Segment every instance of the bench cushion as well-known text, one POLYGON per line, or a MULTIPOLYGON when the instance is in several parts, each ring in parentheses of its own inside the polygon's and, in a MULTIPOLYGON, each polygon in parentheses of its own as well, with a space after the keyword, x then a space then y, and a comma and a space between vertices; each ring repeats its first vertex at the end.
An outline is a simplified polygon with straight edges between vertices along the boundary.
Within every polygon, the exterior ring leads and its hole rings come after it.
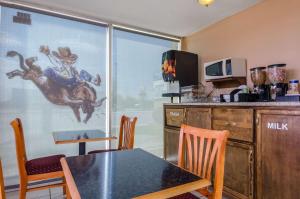
POLYGON ((170 198, 168 199, 198 199, 200 198, 196 196, 191 193, 187 193, 183 194, 170 198))
POLYGON ((34 159, 27 161, 25 166, 26 166, 27 175, 32 175, 41 174, 59 171, 62 171, 62 167, 60 161, 61 157, 62 158, 66 156, 61 154, 60 155, 56 155, 50 156, 34 159))

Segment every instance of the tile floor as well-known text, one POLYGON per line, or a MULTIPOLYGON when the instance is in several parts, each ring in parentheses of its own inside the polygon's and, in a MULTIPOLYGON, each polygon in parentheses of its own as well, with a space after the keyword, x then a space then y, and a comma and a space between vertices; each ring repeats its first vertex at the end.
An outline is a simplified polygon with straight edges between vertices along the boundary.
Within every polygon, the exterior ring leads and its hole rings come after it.
MULTIPOLYGON (((64 199, 63 192, 62 193, 62 188, 53 188, 49 189, 40 191, 36 191, 27 193, 27 195, 26 199, 64 199)), ((11 192, 7 192, 6 194, 6 198, 9 199, 19 199, 19 193, 18 191, 15 191, 11 192)))
MULTIPOLYGON (((28 193, 26 199, 64 199, 63 193, 61 188, 53 188, 49 189, 40 191, 30 192, 28 193)), ((17 191, 12 191, 14 192, 10 192, 6 193, 7 199, 19 199, 19 192, 17 191)), ((201 199, 207 199, 204 197, 202 197, 196 193, 194 194, 200 197, 198 198, 201 199)), ((223 199, 229 199, 224 197, 223 197, 223 199)))
MULTIPOLYGON (((64 199, 63 193, 61 188, 51 188, 53 189, 42 190, 44 191, 39 191, 29 192, 27 195, 26 199, 64 199)), ((17 191, 14 191, 6 193, 6 198, 9 199, 18 199, 19 197, 19 192, 17 191)), ((199 199, 205 199, 207 198, 203 197, 200 196, 196 193, 195 195, 199 196, 199 199)), ((223 199, 229 199, 224 197, 223 197, 223 199)))

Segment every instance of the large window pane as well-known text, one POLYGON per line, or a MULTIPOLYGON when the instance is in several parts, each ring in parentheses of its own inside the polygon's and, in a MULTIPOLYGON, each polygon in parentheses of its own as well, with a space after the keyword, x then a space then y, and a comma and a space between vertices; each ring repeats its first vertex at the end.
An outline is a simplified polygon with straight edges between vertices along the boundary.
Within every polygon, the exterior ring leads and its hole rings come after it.
MULTIPOLYGON (((52 136, 52 131, 82 129, 97 129, 106 130, 106 107, 105 99, 101 106, 99 102, 106 97, 106 48, 107 27, 70 20, 11 8, 1 7, 0 44, 0 119, 0 154, 4 167, 5 178, 18 175, 13 131, 9 124, 16 117, 22 118, 25 134, 27 154, 29 159, 46 155, 61 153, 68 155, 76 155, 78 151, 78 144, 60 145, 55 145, 52 136), (26 60, 24 68, 20 67, 20 61, 17 52, 26 60), (91 118, 85 119, 87 113, 92 113, 91 118), (79 109, 78 113, 72 112, 79 109)), ((101 148, 101 143, 95 143, 94 148, 101 148)), ((93 149, 92 144, 88 145, 93 149)))
POLYGON ((159 156, 163 156, 163 118, 162 103, 170 100, 161 98, 163 84, 160 67, 161 67, 162 52, 172 49, 178 49, 178 42, 163 39, 117 29, 113 29, 113 66, 112 75, 113 83, 112 95, 113 99, 112 108, 112 128, 114 133, 118 136, 118 130, 120 118, 122 114, 138 117, 135 135, 135 147, 142 148, 159 156))

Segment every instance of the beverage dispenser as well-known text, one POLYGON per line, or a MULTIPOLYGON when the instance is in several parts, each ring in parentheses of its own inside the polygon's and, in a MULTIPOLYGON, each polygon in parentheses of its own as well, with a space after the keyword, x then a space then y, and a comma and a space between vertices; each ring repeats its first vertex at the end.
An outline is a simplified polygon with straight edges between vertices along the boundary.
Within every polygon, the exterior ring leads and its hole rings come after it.
POLYGON ((164 52, 162 56, 162 76, 164 80, 168 87, 167 92, 162 94, 163 97, 171 97, 171 102, 173 102, 173 97, 181 97, 181 87, 185 86, 196 85, 198 84, 198 56, 199 55, 183 51, 172 50, 164 52))

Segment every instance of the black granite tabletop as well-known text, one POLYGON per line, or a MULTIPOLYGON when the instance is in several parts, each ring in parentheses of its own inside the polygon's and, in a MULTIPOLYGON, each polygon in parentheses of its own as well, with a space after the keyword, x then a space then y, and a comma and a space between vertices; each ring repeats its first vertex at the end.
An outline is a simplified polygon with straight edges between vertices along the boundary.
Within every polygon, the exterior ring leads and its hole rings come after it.
POLYGON ((92 140, 107 139, 115 139, 116 137, 111 136, 103 131, 101 130, 75 130, 71 131, 61 131, 53 132, 53 136, 55 143, 60 144, 58 143, 71 142, 76 142, 92 140))
POLYGON ((135 149, 133 150, 109 152, 87 155, 83 156, 67 157, 66 160, 80 195, 82 199, 127 199, 158 191, 177 186, 196 181, 201 180, 201 178, 186 171, 176 166, 141 149, 135 149))

